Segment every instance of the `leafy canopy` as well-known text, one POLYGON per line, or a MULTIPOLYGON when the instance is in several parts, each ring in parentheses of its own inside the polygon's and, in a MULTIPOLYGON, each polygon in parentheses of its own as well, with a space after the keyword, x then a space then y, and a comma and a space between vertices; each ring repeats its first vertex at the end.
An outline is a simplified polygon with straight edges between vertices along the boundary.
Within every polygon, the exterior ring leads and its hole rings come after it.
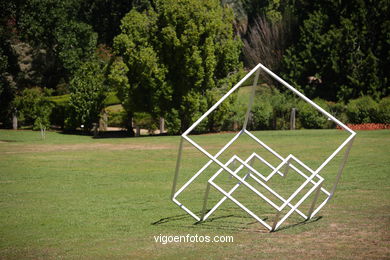
POLYGON ((182 130, 188 127, 208 105, 205 96, 207 91, 220 86, 225 80, 228 74, 237 70, 240 66, 239 58, 241 42, 234 38, 232 23, 233 23, 233 14, 231 10, 220 6, 219 1, 204 1, 186 0, 182 1, 169 0, 165 1, 153 1, 154 8, 150 8, 141 13, 133 9, 122 19, 121 34, 114 39, 114 50, 121 58, 116 60, 112 66, 110 78, 118 88, 119 95, 126 110, 130 113, 137 111, 148 112, 155 116, 168 114, 176 114, 180 122, 175 122, 182 130))

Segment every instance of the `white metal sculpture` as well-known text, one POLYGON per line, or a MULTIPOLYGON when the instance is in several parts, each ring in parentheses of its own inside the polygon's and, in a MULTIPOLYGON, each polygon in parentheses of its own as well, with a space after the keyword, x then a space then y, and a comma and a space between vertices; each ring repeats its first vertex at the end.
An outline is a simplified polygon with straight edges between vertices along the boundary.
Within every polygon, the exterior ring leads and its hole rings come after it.
POLYGON ((303 219, 307 220, 315 216, 332 197, 334 194, 342 173, 355 137, 356 133, 329 113, 316 104, 290 85, 267 68, 263 64, 258 64, 214 105, 204 114, 187 130, 182 134, 179 149, 171 196, 172 201, 198 221, 204 221, 228 198, 269 230, 273 231, 279 228, 282 223, 294 212, 298 213, 303 219), (285 158, 264 143, 247 130, 247 126, 254 99, 255 89, 259 76, 260 70, 262 70, 301 98, 341 128, 349 133, 348 137, 317 169, 313 170, 293 155, 291 154, 285 158), (191 131, 203 120, 219 106, 223 101, 243 84, 243 83, 255 73, 254 81, 243 127, 227 144, 214 155, 211 154, 188 136, 191 131), (205 192, 203 204, 203 209, 200 216, 197 215, 192 211, 181 203, 177 198, 189 185, 209 167, 212 163, 216 163, 220 168, 214 175, 209 178, 205 188, 205 192), (217 158, 243 134, 247 135, 259 145, 271 153, 281 161, 276 167, 254 152, 245 160, 240 159, 237 155, 232 156, 225 164, 217 158), (183 141, 187 141, 210 159, 207 163, 186 182, 180 189, 176 190, 182 154, 183 141), (261 198, 275 209, 275 216, 272 223, 268 223, 255 214, 233 197, 233 193, 242 184, 253 191, 255 195, 261 198), (286 176, 290 168, 306 179, 297 190, 287 198, 282 196, 268 186, 267 182, 275 176, 286 176), (344 147, 346 147, 344 155, 339 167, 335 180, 330 191, 327 190, 322 186, 324 179, 319 173, 344 147), (224 171, 228 173, 238 181, 236 185, 228 191, 224 190, 214 182, 215 178, 224 171), (216 205, 206 212, 209 192, 211 186, 217 189, 223 196, 216 205), (249 177, 280 200, 281 205, 276 204, 257 189, 246 181, 249 177), (273 172, 266 177, 252 167, 254 160, 259 160, 270 168, 273 172), (313 199, 309 210, 305 215, 298 207, 313 193, 313 199), (293 204, 292 201, 308 184, 312 186, 297 203, 293 204), (321 192, 326 195, 326 199, 316 207, 318 197, 321 192), (237 173, 244 168, 248 168, 248 172, 244 177, 240 177, 237 173), (233 170, 228 165, 239 162, 239 167, 233 170), (290 209, 284 216, 281 216, 281 211, 287 207, 290 209), (309 176, 303 173, 298 167, 302 168, 309 172, 309 176))

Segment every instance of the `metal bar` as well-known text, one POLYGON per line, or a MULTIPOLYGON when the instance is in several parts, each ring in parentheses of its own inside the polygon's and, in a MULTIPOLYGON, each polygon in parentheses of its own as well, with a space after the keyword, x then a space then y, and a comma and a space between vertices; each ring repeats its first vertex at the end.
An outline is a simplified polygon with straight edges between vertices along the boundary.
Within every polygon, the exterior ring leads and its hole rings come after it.
MULTIPOLYGON (((257 142, 263 147, 274 155, 279 159, 283 161, 284 159, 284 158, 271 148, 269 147, 264 143, 258 139, 258 138, 248 131, 245 130, 245 133, 257 142)), ((290 167, 301 175, 307 179, 308 177, 304 174, 297 168, 293 165, 290 166, 290 167)), ((321 190, 326 194, 329 196, 330 194, 326 189, 322 187, 321 190)), ((268 178, 268 180, 272 177, 271 173, 267 178, 268 178)), ((309 181, 313 184, 315 184, 315 182, 313 180, 309 181)), ((276 168, 275 169, 272 165, 273 170, 277 169, 276 168)))
MULTIPOLYGON (((218 208, 220 204, 222 204, 225 199, 223 198, 222 197, 221 201, 216 204, 213 209, 211 209, 205 217, 206 220, 209 215, 210 215, 218 208)), ((214 181, 214 179, 225 169, 221 169, 216 172, 209 180, 210 183, 214 181)), ((281 196, 271 189, 271 193, 276 197, 283 202, 287 201, 281 196)), ((229 165, 233 160, 241 161, 240 158, 235 155, 233 157, 229 159, 227 163, 224 165, 229 165)), ((266 200, 261 193, 261 195, 257 194, 258 193, 254 191, 256 194, 262 198, 269 204, 275 208, 276 204, 272 204, 268 201, 268 197, 266 200)), ((234 175, 232 175, 231 176, 235 177, 235 174, 241 170, 244 166, 242 163, 234 172, 234 175)), ((305 219, 308 217, 303 213, 300 210, 296 209, 297 213, 303 217, 305 219)), ((249 161, 256 155, 258 154, 254 153, 245 161, 245 164, 248 160, 249 161)), ((250 175, 254 180, 261 184, 263 183, 260 181, 252 175, 250 175)), ((292 208, 294 206, 290 203, 288 203, 288 206, 292 208)), ((232 193, 237 188, 238 188, 238 186, 231 191, 232 193)), ((247 175, 242 179, 245 180, 247 176, 247 175)), ((249 188, 245 183, 247 182, 243 183, 249 188)), ((247 184, 251 186, 248 182, 247 184)), ((264 186, 262 187, 266 187, 268 186, 264 186)))
MULTIPOLYGON (((205 220, 220 206, 227 198, 227 196, 225 196, 210 210, 204 218, 203 220, 205 220)), ((238 182, 228 193, 230 196, 241 184, 241 182, 238 182)), ((247 174, 244 176, 244 180, 250 175, 248 174, 247 174)))
MULTIPOLYGON (((210 160, 193 176, 175 193, 177 194, 174 194, 174 197, 176 197, 186 188, 205 170, 213 161, 214 160, 210 160)), ((224 147, 220 149, 220 150, 215 156, 216 158, 222 154, 242 133, 242 131, 241 131, 235 135, 224 147)), ((184 138, 183 136, 182 138, 184 138)))
POLYGON ((314 210, 311 216, 311 218, 315 216, 322 208, 324 206, 325 206, 330 199, 330 196, 329 196, 316 208, 318 209, 314 210))
POLYGON ((318 185, 314 185, 297 203, 295 205, 278 223, 275 228, 275 230, 298 208, 306 199, 317 187, 317 186, 322 183, 322 181, 318 183, 318 185))
POLYGON ((190 127, 182 134, 182 136, 186 136, 205 118, 221 104, 227 97, 237 89, 261 66, 261 64, 259 64, 254 68, 243 78, 230 90, 216 103, 206 112, 190 127))
POLYGON ((178 155, 176 165, 175 173, 173 183, 171 194, 171 197, 173 200, 176 189, 176 188, 178 177, 179 171, 181 160, 182 151, 183 143, 183 138, 181 138, 178 150, 178 155))
POLYGON ((204 201, 202 211, 201 218, 199 219, 204 220, 205 210, 206 212, 207 204, 208 196, 210 188, 210 184, 208 182, 206 188, 206 189, 204 197, 204 201))
POLYGON ((290 166, 290 160, 288 160, 285 166, 285 171, 283 177, 286 177, 288 173, 290 166))
POLYGON ((193 213, 192 211, 187 208, 182 204, 174 198, 171 200, 181 208, 184 210, 194 218, 195 220, 200 221, 200 218, 193 213))
POLYGON ((357 134, 353 134, 347 138, 336 150, 336 151, 333 152, 316 171, 317 172, 321 171, 329 162, 330 161, 343 149, 345 145, 349 143, 355 136, 357 134))
POLYGON ((293 92, 300 97, 305 101, 314 107, 320 112, 333 121, 341 127, 347 131, 352 134, 356 133, 348 127, 322 108, 308 98, 289 84, 263 65, 259 64, 262 69, 271 76, 275 79, 293 92))
POLYGON ((351 149, 356 133, 333 116, 305 96, 271 71, 260 63, 254 68, 231 89, 190 127, 182 134, 179 149, 171 195, 172 199, 175 203, 198 221, 207 219, 227 198, 231 200, 259 222, 271 231, 275 230, 295 211, 306 219, 312 218, 333 196, 339 182, 351 149), (260 71, 262 69, 279 82, 312 106, 343 129, 351 134, 315 171, 313 170, 291 154, 285 158, 280 155, 248 131, 246 130, 248 123, 254 100, 255 88, 257 84, 260 71), (242 130, 236 135, 222 148, 218 152, 215 156, 212 155, 187 136, 197 125, 211 113, 230 95, 235 91, 255 72, 256 73, 252 87, 251 92, 242 130), (261 157, 254 153, 244 161, 235 154, 225 165, 217 158, 243 133, 247 134, 258 143, 262 147, 282 161, 276 168, 261 157), (180 203, 176 198, 183 191, 203 172, 210 166, 214 161, 220 168, 208 181, 205 191, 201 219, 190 210, 180 203), (184 139, 186 140, 210 159, 207 163, 176 192, 176 188, 180 166, 184 139), (277 210, 272 227, 243 205, 231 195, 241 184, 243 184, 266 202, 277 210), (262 180, 266 182, 270 179, 277 173, 282 176, 286 177, 290 168, 291 168, 306 179, 295 192, 286 200, 276 192, 265 184, 262 180), (346 145, 347 147, 342 160, 339 166, 335 182, 330 193, 322 187, 324 179, 318 174, 346 145), (216 177, 225 170, 232 177, 236 178, 239 182, 228 192, 224 191, 223 189, 213 182, 216 177), (278 206, 246 181, 247 177, 252 177, 255 181, 284 203, 280 206, 278 206), (225 196, 206 214, 209 191, 211 185, 225 196), (253 162, 255 157, 267 165, 273 171, 266 178, 253 167, 253 162), (310 207, 308 216, 302 213, 298 208, 315 190, 315 195, 310 207), (304 188, 310 182, 313 186, 294 206, 290 203, 304 188), (320 192, 326 193, 327 197, 314 211, 320 192), (292 164, 292 159, 311 174, 310 176, 306 175, 299 169, 292 164), (238 161, 242 164, 234 171, 228 167, 232 161, 234 162, 238 161), (287 205, 291 208, 283 218, 279 220, 281 212, 287 205), (242 179, 238 174, 245 166, 249 171, 242 179), (315 177, 319 178, 317 182, 313 180, 315 177), (279 170, 284 167, 283 173, 279 170))
POLYGON ((257 70, 255 76, 254 81, 252 87, 251 94, 249 100, 247 111, 246 113, 244 122, 242 130, 243 129, 244 131, 247 127, 247 125, 249 118, 253 103, 255 94, 255 88, 257 85, 260 72, 260 70, 257 70))
POLYGON ((211 183, 213 186, 214 187, 223 194, 237 205, 254 218, 264 226, 270 230, 271 230, 271 226, 269 225, 261 219, 255 214, 238 201, 233 197, 224 191, 224 190, 214 183, 211 183))
POLYGON ((276 227, 276 225, 278 222, 278 221, 281 211, 277 211, 276 215, 275 216, 271 230, 272 231, 274 231, 276 227))
POLYGON ((332 198, 339 182, 340 178, 347 160, 353 143, 354 142, 354 138, 352 138, 349 143, 348 147, 346 149, 345 153, 343 157, 343 159, 339 166, 338 173, 336 179, 336 180, 332 189, 330 193, 330 197, 332 198))
POLYGON ((310 219, 314 208, 316 203, 318 199, 319 194, 321 190, 322 185, 322 181, 321 183, 318 187, 315 193, 311 206, 308 212, 308 218, 306 219, 310 219))

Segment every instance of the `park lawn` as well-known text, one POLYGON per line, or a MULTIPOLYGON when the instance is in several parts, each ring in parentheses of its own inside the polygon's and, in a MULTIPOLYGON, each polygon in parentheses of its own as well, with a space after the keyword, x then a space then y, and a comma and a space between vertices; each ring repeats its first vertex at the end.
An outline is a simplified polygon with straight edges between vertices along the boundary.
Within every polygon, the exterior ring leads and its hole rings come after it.
MULTIPOLYGON (((130 138, 93 138, 83 135, 71 135, 48 131, 46 140, 40 140, 40 132, 0 130, 0 258, 12 259, 31 258, 128 258, 147 259, 151 258, 172 259, 184 257, 188 259, 262 258, 281 259, 381 259, 390 258, 390 130, 358 132, 347 164, 335 196, 312 220, 305 222, 293 216, 277 232, 269 233, 233 203, 227 201, 204 223, 198 223, 169 200, 180 137, 174 136, 130 138), (166 235, 184 235, 233 236, 234 243, 156 243, 153 236, 166 235)), ((347 137, 339 130, 300 130, 296 131, 259 131, 254 134, 286 157, 291 152, 314 169, 347 137)), ((180 186, 208 160, 189 145, 185 145, 179 182, 180 186)), ((213 167, 178 198, 197 213, 201 210, 204 182, 218 167, 213 167)), ((194 140, 205 146, 210 152, 215 153, 232 137, 232 133, 193 136, 194 140)), ((247 206, 269 218, 272 213, 258 200, 253 199, 253 194, 240 187, 234 195, 247 206)), ((256 146, 249 138, 243 137, 220 159, 225 161, 233 154, 238 154, 244 159, 254 151, 256 146)), ((320 173, 329 183, 335 175, 341 155, 320 173)), ((275 182, 282 193, 289 194, 291 187, 303 181, 290 172, 289 186, 280 187, 283 181, 275 182)), ((221 175, 215 181, 227 188, 234 183, 232 179, 221 175)), ((213 189, 210 193, 209 208, 222 196, 213 189)), ((278 162, 271 155, 263 155, 274 163, 278 162)))

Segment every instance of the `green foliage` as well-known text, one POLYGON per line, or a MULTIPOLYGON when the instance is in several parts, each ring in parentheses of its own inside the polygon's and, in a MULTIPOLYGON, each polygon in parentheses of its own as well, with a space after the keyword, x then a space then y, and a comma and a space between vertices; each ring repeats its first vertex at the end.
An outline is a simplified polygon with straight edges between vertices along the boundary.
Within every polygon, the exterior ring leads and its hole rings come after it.
MULTIPOLYGON (((322 129, 327 128, 328 124, 329 125, 327 117, 325 116, 321 113, 317 111, 314 107, 307 103, 303 101, 300 101, 298 105, 297 112, 299 120, 302 126, 303 127, 307 129, 322 129)), ((313 100, 315 103, 327 111, 329 110, 327 103, 323 100, 317 98, 313 100)))
POLYGON ((42 91, 42 89, 37 87, 32 88, 23 90, 22 93, 15 98, 14 104, 18 111, 19 116, 21 120, 20 121, 25 125, 32 125, 34 130, 44 128, 50 127, 50 122, 49 118, 51 113, 51 110, 53 106, 51 102, 47 100, 46 96, 48 95, 47 90, 42 91))
POLYGON ((257 96, 254 103, 252 110, 252 125, 253 129, 260 130, 266 130, 271 128, 272 124, 273 112, 273 108, 268 97, 270 96, 257 96))
POLYGON ((166 123, 167 130, 169 134, 179 134, 180 132, 181 122, 178 111, 174 109, 172 109, 168 114, 167 112, 166 118, 165 125, 166 123))
POLYGON ((108 121, 107 125, 109 126, 116 127, 124 127, 124 121, 126 116, 126 112, 124 111, 116 111, 118 112, 113 111, 109 111, 108 114, 108 121))
POLYGON ((390 68, 388 36, 390 32, 390 24, 386 15, 390 10, 389 1, 382 0, 374 5, 366 1, 355 1, 351 2, 339 1, 320 2, 309 4, 304 1, 298 1, 295 12, 300 19, 300 27, 297 42, 288 49, 284 58, 284 75, 311 98, 318 97, 333 101, 340 100, 345 101, 365 95, 369 95, 377 99, 390 93, 388 72, 390 68))
POLYGON ((104 105, 107 106, 119 104, 121 103, 118 97, 117 96, 117 92, 109 92, 108 91, 107 96, 104 101, 104 105))
MULTIPOLYGON (((237 96, 233 95, 219 105, 205 120, 206 127, 206 131, 211 132, 217 132, 222 130, 224 126, 225 122, 229 118, 230 107, 234 101, 237 96)), ((207 107, 211 107, 225 94, 227 90, 222 88, 223 89, 214 88, 206 92, 207 107)))
POLYGON ((92 55, 96 47, 97 41, 97 35, 93 30, 91 26, 82 21, 82 17, 80 17, 80 2, 72 0, 57 1, 45 0, 27 0, 20 7, 19 11, 20 15, 18 23, 19 28, 23 33, 23 39, 31 43, 35 46, 43 47, 47 52, 53 54, 57 66, 61 66, 64 71, 57 72, 69 77, 78 69, 83 62, 92 55))
POLYGON ((54 36, 57 41, 57 46, 55 47, 58 57, 64 68, 72 74, 80 67, 83 62, 92 56, 96 47, 97 41, 97 34, 93 31, 91 26, 81 22, 71 21, 66 23, 58 25, 54 33, 54 36))
POLYGON ((242 2, 250 19, 256 19, 258 15, 259 16, 264 17, 271 22, 277 22, 281 20, 282 18, 282 14, 286 6, 286 2, 282 6, 280 0, 266 0, 262 1, 252 0, 242 0, 239 2, 242 2))
MULTIPOLYGON (((347 111, 347 107, 344 102, 334 102, 328 101, 327 104, 328 110, 329 108, 328 112, 334 116, 343 123, 348 122, 347 111)), ((331 124, 333 124, 332 122, 331 124)))
POLYGON ((84 125, 84 129, 87 130, 91 129, 93 123, 98 123, 100 113, 104 105, 104 99, 106 98, 104 82, 104 69, 101 64, 94 60, 92 60, 84 63, 76 73, 69 86, 71 92, 70 96, 69 105, 70 113, 66 123, 68 128, 75 128, 84 125))
POLYGON ((229 73, 236 71, 239 66, 239 49, 241 45, 239 40, 234 39, 232 23, 233 15, 230 9, 222 8, 218 1, 197 1, 193 0, 177 1, 170 0, 154 2, 155 7, 141 13, 133 9, 122 19, 121 32, 114 40, 114 51, 123 58, 113 64, 111 79, 118 88, 118 94, 126 110, 131 113, 138 111, 150 112, 154 117, 162 115, 172 119, 168 126, 176 125, 180 121, 180 132, 185 129, 196 120, 199 115, 207 109, 207 102, 205 95, 207 91, 221 85, 223 81, 229 73), (175 114, 170 116, 169 112, 175 114))
POLYGON ((378 120, 381 124, 382 123, 390 124, 390 97, 386 97, 381 100, 378 105, 378 120))
POLYGON ((363 96, 363 97, 353 100, 350 101, 347 106, 347 112, 348 118, 350 123, 358 124, 365 123, 376 123, 378 120, 378 105, 371 97, 367 96, 363 96))
POLYGON ((226 130, 237 130, 242 127, 244 121, 243 120, 245 116, 247 109, 247 101, 246 96, 242 97, 238 94, 234 94, 237 96, 233 96, 231 101, 229 105, 229 109, 227 118, 225 120, 223 129, 226 130))
POLYGON ((153 131, 158 129, 158 126, 157 121, 151 114, 143 112, 139 112, 134 114, 134 119, 133 117, 134 123, 135 125, 148 130, 151 134, 153 131))

